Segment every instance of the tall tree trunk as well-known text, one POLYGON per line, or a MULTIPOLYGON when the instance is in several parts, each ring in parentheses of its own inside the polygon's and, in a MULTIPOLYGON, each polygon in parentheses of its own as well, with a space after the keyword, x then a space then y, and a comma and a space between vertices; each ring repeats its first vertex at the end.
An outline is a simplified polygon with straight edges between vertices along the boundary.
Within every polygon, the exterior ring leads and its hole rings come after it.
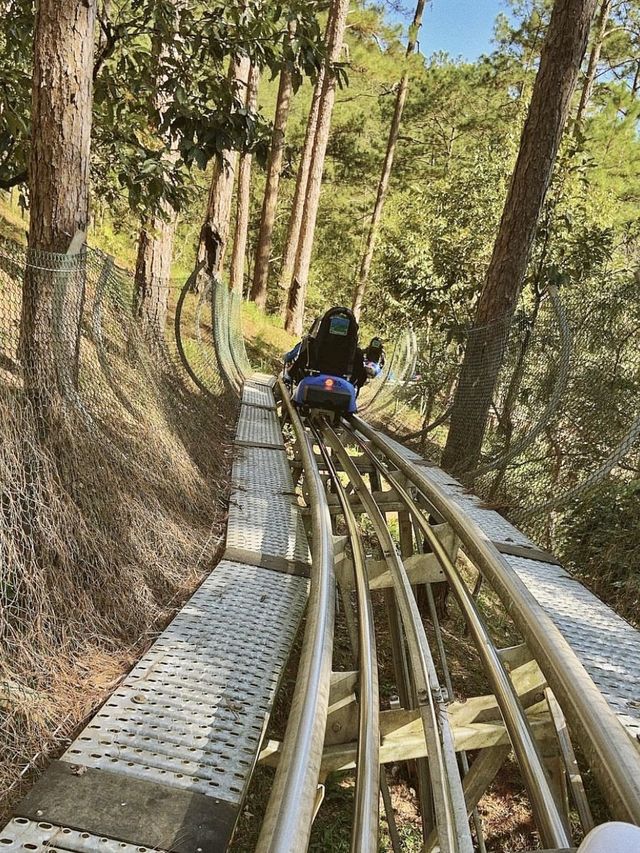
POLYGON ((468 340, 452 412, 451 424, 442 461, 443 466, 452 473, 463 474, 476 466, 480 455, 488 411, 503 358, 510 325, 521 288, 536 227, 552 171, 586 45, 596 0, 556 0, 552 13, 533 90, 529 112, 523 129, 519 152, 492 255, 475 317, 475 329, 468 340))
MULTIPOLYGON (((230 289, 241 296, 243 292, 244 266, 248 235, 250 204, 250 192, 252 155, 248 153, 243 153, 240 158, 240 162, 238 174, 238 182, 236 216, 236 222, 232 255, 230 269, 230 289)), ((254 65, 250 71, 246 96, 246 105, 251 111, 255 112, 257 104, 257 93, 259 77, 259 69, 254 65)))
POLYGON ((636 69, 634 74, 634 78, 631 87, 631 93, 633 97, 635 97, 640 87, 640 59, 638 59, 636 65, 636 69))
MULTIPOLYGON (((204 223, 201 228, 198 255, 198 261, 205 261, 205 272, 210 275, 220 275, 228 240, 234 181, 237 167, 238 155, 236 151, 226 151, 215 158, 204 223)), ((232 61, 229 73, 230 84, 246 92, 250 63, 248 58, 232 61)))
MULTIPOLYGON (((137 258, 134 281, 134 314, 160 341, 164 336, 168 304, 169 286, 177 212, 170 204, 162 201, 160 213, 143 220, 139 234, 137 258)), ((168 58, 173 48, 162 43, 156 37, 153 45, 154 57, 157 63, 155 104, 160 118, 168 105, 169 99, 161 69, 162 60, 168 58)), ((168 149, 170 162, 174 164, 178 158, 178 148, 176 140, 167 135, 165 142, 168 149)), ((175 29, 178 23, 178 6, 184 0, 173 0, 175 11, 175 29)))
POLYGON ((21 352, 27 389, 34 403, 41 409, 47 400, 53 403, 59 389, 54 359, 56 342, 70 358, 77 358, 80 313, 82 308, 84 276, 65 273, 66 262, 57 265, 54 259, 38 258, 38 252, 64 253, 77 252, 82 245, 89 218, 89 171, 93 89, 92 78, 96 9, 95 0, 38 0, 35 20, 31 147, 29 173, 31 215, 28 238, 29 265, 23 282, 21 325, 21 352), (63 299, 65 329, 56 328, 57 298, 63 299), (57 266, 61 267, 59 273, 50 271, 57 266))
POLYGON ((319 104, 317 123, 312 152, 301 226, 292 281, 290 286, 285 325, 286 330, 299 336, 302 332, 307 284, 310 266, 316 220, 319 203, 326 150, 328 142, 333 108, 335 100, 336 78, 334 65, 340 58, 349 4, 349 0, 333 0, 331 12, 331 24, 328 31, 327 54, 323 84, 319 104))
MULTIPOLYGON (((315 83, 307 124, 301 158, 296 179, 296 185, 293 198, 279 282, 281 293, 281 314, 284 320, 287 315, 288 299, 296 257, 306 195, 310 166, 316 132, 325 71, 324 65, 319 73, 315 83)), ((330 21, 326 28, 329 29, 330 21)))
POLYGON ((605 34, 611 7, 611 0, 603 0, 598 17, 596 31, 592 48, 589 57, 588 65, 582 89, 574 126, 574 134, 580 131, 585 110, 591 97, 592 92, 605 34))
MULTIPOLYGON (((352 305, 355 316, 359 319, 363 299, 369 276, 383 209, 393 165, 401 121, 407 94, 409 75, 408 69, 405 69, 398 87, 394 109, 381 176, 379 181, 375 203, 371 219, 364 252, 361 263, 352 305)), ((406 55, 408 57, 414 52, 421 23, 425 4, 425 0, 418 0, 416 7, 407 45, 406 55)))
POLYGON ((169 205, 164 205, 166 219, 156 215, 142 225, 139 235, 135 277, 134 314, 150 330, 160 339, 164 336, 168 303, 169 285, 176 220, 176 211, 169 205))
POLYGON ((277 207, 279 185, 285 146, 285 136, 292 95, 292 75, 290 69, 284 67, 280 75, 273 131, 266 173, 266 179, 256 253, 255 266, 250 297, 262 311, 266 306, 269 266, 277 207))

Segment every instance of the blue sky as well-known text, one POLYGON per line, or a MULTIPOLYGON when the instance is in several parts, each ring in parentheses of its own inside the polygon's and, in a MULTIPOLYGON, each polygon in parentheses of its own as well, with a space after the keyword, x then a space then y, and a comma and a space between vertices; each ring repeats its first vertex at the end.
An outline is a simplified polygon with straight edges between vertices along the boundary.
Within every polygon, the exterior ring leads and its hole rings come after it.
MULTIPOLYGON (((427 56, 437 51, 447 51, 452 57, 473 60, 492 49, 491 40, 495 18, 500 11, 505 11, 501 0, 429 0, 425 9, 419 42, 421 52, 427 56)), ((408 6, 412 0, 404 0, 403 6, 408 6)), ((410 19, 403 16, 403 22, 408 23, 410 19)))

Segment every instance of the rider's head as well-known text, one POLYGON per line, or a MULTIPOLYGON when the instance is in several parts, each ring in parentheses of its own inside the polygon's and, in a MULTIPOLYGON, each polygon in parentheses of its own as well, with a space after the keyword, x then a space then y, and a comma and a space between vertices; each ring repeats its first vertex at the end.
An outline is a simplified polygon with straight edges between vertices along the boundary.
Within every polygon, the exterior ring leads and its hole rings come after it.
POLYGON ((373 336, 366 350, 366 357, 372 361, 378 362, 382 356, 383 352, 383 343, 380 337, 373 336))

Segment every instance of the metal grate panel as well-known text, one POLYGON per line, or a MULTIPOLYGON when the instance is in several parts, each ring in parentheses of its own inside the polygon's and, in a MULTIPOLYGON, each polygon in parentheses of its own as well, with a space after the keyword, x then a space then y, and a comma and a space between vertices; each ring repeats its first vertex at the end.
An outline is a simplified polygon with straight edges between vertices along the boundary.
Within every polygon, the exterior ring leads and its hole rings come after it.
POLYGON ((65 761, 126 774, 201 793, 239 805, 244 794, 281 673, 306 600, 307 581, 300 578, 223 560, 63 756, 65 761))
POLYGON ((399 442, 388 435, 384 434, 385 439, 401 456, 409 461, 422 461, 422 457, 416 452, 406 447, 399 442))
POLYGON ((640 633, 575 579, 570 576, 562 567, 529 559, 508 556, 506 559, 559 628, 588 672, 624 725, 634 738, 640 735, 640 633))
POLYGON ((276 383, 276 379, 273 375, 259 372, 253 372, 246 380, 253 383, 265 385, 269 387, 274 387, 276 383))
POLYGON ((281 493, 286 492, 293 493, 294 487, 289 463, 286 454, 279 450, 254 447, 237 447, 235 454, 232 472, 232 483, 241 489, 252 491, 281 493))
POLYGON ((425 467, 422 472, 426 478, 433 481, 436 485, 440 486, 447 495, 453 495, 460 491, 465 491, 465 486, 442 469, 435 467, 425 467))
POLYGON ((455 491, 448 494, 458 505, 480 528, 487 536, 491 540, 498 543, 507 543, 535 547, 534 543, 525 535, 494 510, 484 508, 479 498, 468 494, 460 494, 455 491))
POLYGON ((310 562, 310 555, 300 509, 290 496, 273 494, 264 496, 249 492, 234 491, 231 495, 227 531, 227 547, 242 549, 256 553, 281 557, 291 561, 310 562))
MULTIPOLYGON (((569 643, 589 674, 632 737, 640 740, 640 633, 575 579, 560 565, 524 557, 503 554, 504 558, 547 612, 569 643)), ((483 507, 481 500, 474 495, 466 493, 460 483, 439 468, 428 467, 421 472, 440 486, 470 518, 474 520, 489 539, 497 543, 536 547, 531 540, 494 510, 483 507)), ((392 440, 394 445, 407 459, 415 460, 417 455, 392 440)))
POLYGON ((69 850, 78 853, 93 853, 98 850, 107 853, 152 853, 151 849, 75 830, 65 827, 56 826, 46 822, 37 822, 18 817, 12 819, 4 829, 0 830, 0 849, 4 851, 18 851, 22 853, 26 850, 36 851, 41 850, 50 853, 64 853, 69 850))
POLYGON ((279 421, 275 412, 242 404, 236 432, 236 440, 249 443, 278 445, 283 447, 284 443, 279 421))
POLYGON ((249 405, 268 406, 275 409, 275 398, 271 389, 267 386, 249 382, 245 382, 243 387, 242 402, 249 405))

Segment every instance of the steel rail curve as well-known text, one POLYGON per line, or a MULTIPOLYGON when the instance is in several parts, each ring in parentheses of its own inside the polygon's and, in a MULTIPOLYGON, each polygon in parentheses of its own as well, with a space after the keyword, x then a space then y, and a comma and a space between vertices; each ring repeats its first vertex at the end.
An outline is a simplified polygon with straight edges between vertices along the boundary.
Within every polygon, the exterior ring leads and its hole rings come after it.
POLYGON ((302 461, 310 500, 312 535, 312 563, 310 599, 297 679, 279 763, 256 849, 257 853, 296 853, 307 848, 314 814, 326 726, 331 678, 335 608, 335 585, 331 520, 327 499, 308 434, 290 401, 286 390, 280 381, 282 400, 294 430, 302 461))
POLYGON ((380 738, 378 676, 373 612, 362 540, 356 518, 327 448, 317 430, 312 426, 311 431, 316 441, 336 491, 344 516, 352 552, 357 600, 358 621, 359 701, 359 710, 354 817, 351 840, 351 853, 375 853, 378 849, 380 771, 379 766, 380 738))
POLYGON ((435 513, 449 523, 459 538, 467 555, 497 593, 541 668, 571 725, 575 728, 587 758, 599 780, 601 789, 615 816, 640 825, 640 758, 637 750, 616 716, 553 621, 480 528, 434 483, 402 456, 388 439, 356 415, 350 421, 358 432, 370 440, 419 491, 435 513))
POLYGON ((382 475, 396 491, 415 520, 437 559, 456 597, 473 638, 502 715, 523 776, 543 842, 549 847, 571 847, 571 837, 554 797, 538 747, 527 718, 474 599, 460 576, 448 554, 420 508, 396 476, 375 456, 350 425, 345 424, 352 438, 382 475))
POLYGON ((325 422, 323 426, 323 436, 336 455, 361 501, 373 525, 392 577, 398 605, 407 640, 418 707, 426 739, 439 842, 442 853, 471 853, 473 847, 466 812, 463 790, 456 758, 453 737, 427 638, 410 582, 381 511, 335 431, 325 422))

